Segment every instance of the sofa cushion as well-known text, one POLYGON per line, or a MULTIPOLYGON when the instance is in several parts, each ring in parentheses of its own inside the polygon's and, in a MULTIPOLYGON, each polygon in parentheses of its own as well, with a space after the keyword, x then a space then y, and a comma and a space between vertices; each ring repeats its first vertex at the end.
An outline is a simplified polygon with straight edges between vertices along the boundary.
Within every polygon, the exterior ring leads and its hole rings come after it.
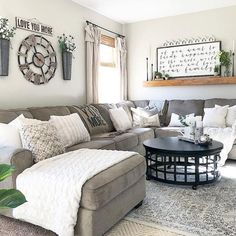
POLYGON ((121 150, 128 151, 134 147, 138 145, 139 141, 138 140, 138 135, 131 133, 126 132, 124 133, 114 132, 112 133, 108 133, 96 135, 92 136, 92 140, 99 140, 104 139, 109 140, 113 140, 115 143, 116 150, 121 150))
POLYGON ((108 126, 105 120, 102 116, 99 111, 95 106, 91 105, 83 105, 79 106, 73 106, 69 107, 71 113, 75 113, 79 114, 83 121, 90 134, 93 135, 108 132, 108 126))
POLYGON ((146 169, 145 160, 142 156, 137 154, 103 171, 92 178, 85 183, 82 190, 81 207, 92 210, 97 210, 105 205, 121 193, 140 180, 144 176, 146 169))
POLYGON ((115 130, 114 126, 110 118, 109 109, 112 109, 116 107, 116 105, 114 104, 92 104, 93 106, 97 108, 102 116, 106 122, 108 126, 107 128, 107 132, 111 132, 115 130))
POLYGON ((135 106, 135 107, 139 107, 144 108, 148 106, 149 104, 149 100, 135 100, 133 101, 132 101, 135 106))
POLYGON ((67 147, 66 150, 67 152, 76 150, 84 148, 96 149, 100 149, 115 150, 115 142, 113 140, 109 140, 103 139, 105 140, 91 140, 91 141, 78 144, 71 146, 72 147, 67 147))
POLYGON ((180 127, 163 127, 161 128, 156 128, 155 131, 155 136, 158 137, 176 137, 183 134, 180 132, 183 131, 183 126, 182 128, 180 127))
POLYGON ((170 102, 169 100, 167 115, 165 121, 165 125, 168 125, 170 121, 171 115, 173 113, 175 113, 179 115, 185 115, 193 113, 196 115, 194 116, 203 116, 204 100, 171 100, 170 102))
POLYGON ((32 115, 28 109, 10 109, 8 110, 0 110, 0 123, 9 123, 20 115, 22 114, 27 118, 33 118, 33 116, 32 115))
POLYGON ((215 107, 215 105, 225 106, 226 105, 232 106, 236 105, 236 99, 227 99, 219 98, 215 98, 213 99, 209 99, 205 100, 205 101, 204 107, 207 108, 211 108, 215 107))
POLYGON ((149 139, 154 138, 154 130, 151 128, 133 128, 127 132, 132 133, 133 133, 137 135, 138 137, 138 143, 139 141, 138 145, 142 144, 145 140, 149 139))
POLYGON ((43 121, 48 121, 52 115, 57 116, 64 116, 69 115, 71 114, 69 110, 66 106, 54 106, 50 107, 43 107, 33 108, 35 107, 29 108, 30 113, 32 114, 33 118, 43 121))

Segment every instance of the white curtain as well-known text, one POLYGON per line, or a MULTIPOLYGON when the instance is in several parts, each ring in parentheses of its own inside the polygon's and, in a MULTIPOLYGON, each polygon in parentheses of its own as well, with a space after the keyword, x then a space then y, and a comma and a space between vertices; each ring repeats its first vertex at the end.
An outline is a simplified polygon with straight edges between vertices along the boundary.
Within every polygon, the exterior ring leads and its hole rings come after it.
POLYGON ((90 24, 86 26, 85 31, 86 53, 86 74, 87 94, 87 103, 98 103, 98 79, 99 63, 99 59, 100 55, 99 52, 101 36, 101 32, 97 27, 92 25, 93 24, 90 24))
POLYGON ((121 100, 127 100, 128 98, 128 88, 127 69, 127 50, 126 41, 124 37, 117 37, 116 42, 117 51, 118 59, 118 67, 120 74, 120 92, 121 100))

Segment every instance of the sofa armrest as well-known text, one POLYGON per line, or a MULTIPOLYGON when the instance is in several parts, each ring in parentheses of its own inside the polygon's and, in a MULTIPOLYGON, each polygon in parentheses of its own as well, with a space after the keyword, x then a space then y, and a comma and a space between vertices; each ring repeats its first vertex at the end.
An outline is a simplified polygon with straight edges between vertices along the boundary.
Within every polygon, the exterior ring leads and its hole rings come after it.
POLYGON ((25 170, 33 165, 33 160, 31 151, 30 151, 26 149, 17 149, 13 147, 1 147, 0 150, 0 164, 7 164, 12 165, 15 167, 15 171, 13 172, 12 176, 0 183, 0 186, 6 188, 15 188, 16 186, 16 180, 17 176, 25 170))

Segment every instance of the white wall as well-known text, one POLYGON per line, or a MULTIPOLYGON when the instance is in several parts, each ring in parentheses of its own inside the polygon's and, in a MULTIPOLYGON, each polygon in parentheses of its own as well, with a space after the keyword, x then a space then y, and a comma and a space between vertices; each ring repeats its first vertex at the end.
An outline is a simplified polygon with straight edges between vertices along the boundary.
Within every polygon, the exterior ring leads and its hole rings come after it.
POLYGON ((12 41, 12 50, 10 50, 10 65, 9 76, 5 77, 0 77, 0 108, 14 108, 34 106, 73 104, 82 104, 86 102, 85 67, 85 55, 84 32, 85 21, 88 20, 117 32, 122 33, 122 25, 81 6, 69 0, 0 0, 0 16, 8 18, 13 26, 15 25, 15 15, 27 19, 36 18, 41 22, 53 26, 54 30, 54 37, 45 37, 51 41, 57 53, 58 63, 58 67, 54 78, 48 84, 37 86, 25 80, 18 67, 17 60, 17 54, 18 48, 22 40, 31 33, 18 29, 16 35, 12 41), (63 81, 62 76, 61 57, 57 41, 57 36, 63 33, 71 34, 75 36, 77 47, 76 51, 74 55, 72 77, 72 81, 63 81))
POLYGON ((210 98, 215 97, 236 98, 236 85, 225 85, 203 86, 170 87, 161 87, 147 88, 143 87, 142 83, 146 78, 146 57, 150 57, 150 52, 151 50, 153 64, 156 65, 156 48, 162 46, 165 41, 184 38, 189 38, 207 35, 214 35, 217 39, 222 41, 223 49, 228 50, 232 49, 232 40, 236 38, 236 28, 235 24, 236 20, 236 7, 229 7, 220 9, 178 16, 163 18, 135 23, 125 25, 125 30, 128 41, 128 63, 129 85, 129 99, 173 99, 210 98))

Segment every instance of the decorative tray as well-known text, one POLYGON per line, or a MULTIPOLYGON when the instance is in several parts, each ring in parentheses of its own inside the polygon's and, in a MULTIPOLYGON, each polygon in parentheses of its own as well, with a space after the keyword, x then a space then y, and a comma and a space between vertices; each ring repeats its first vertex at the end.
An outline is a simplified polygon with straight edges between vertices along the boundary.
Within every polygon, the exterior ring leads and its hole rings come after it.
POLYGON ((178 136, 178 139, 182 141, 190 142, 194 144, 195 144, 195 140, 182 136, 178 136))

